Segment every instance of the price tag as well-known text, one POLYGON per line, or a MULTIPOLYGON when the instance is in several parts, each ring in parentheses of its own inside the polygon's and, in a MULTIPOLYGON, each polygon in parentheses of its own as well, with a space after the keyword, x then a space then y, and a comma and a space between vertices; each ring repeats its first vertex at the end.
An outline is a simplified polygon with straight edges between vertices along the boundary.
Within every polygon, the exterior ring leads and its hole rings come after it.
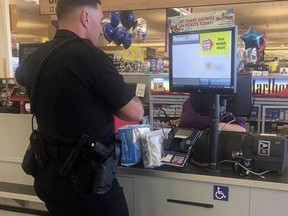
POLYGON ((145 95, 145 89, 146 85, 141 83, 137 83, 136 90, 136 95, 139 97, 144 97, 145 95))
POLYGON ((40 14, 43 15, 52 15, 56 14, 56 8, 58 0, 40 0, 39 5, 40 3, 40 14))

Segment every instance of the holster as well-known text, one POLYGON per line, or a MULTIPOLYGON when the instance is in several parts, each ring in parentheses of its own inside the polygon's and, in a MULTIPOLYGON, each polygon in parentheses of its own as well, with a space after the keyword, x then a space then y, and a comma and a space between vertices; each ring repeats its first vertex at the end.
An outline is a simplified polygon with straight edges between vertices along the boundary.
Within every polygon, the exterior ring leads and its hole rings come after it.
POLYGON ((115 142, 114 142, 107 146, 100 143, 95 144, 95 152, 96 150, 98 154, 102 153, 98 149, 101 149, 103 153, 102 155, 103 159, 102 162, 95 163, 93 167, 95 171, 94 180, 92 191, 93 193, 100 194, 104 194, 109 191, 112 187, 113 181, 115 177, 117 172, 117 168, 120 156, 120 144, 115 142), (111 152, 108 154, 109 150, 111 152))
POLYGON ((64 163, 60 168, 59 174, 64 178, 69 172, 73 170, 73 167, 78 158, 87 161, 89 161, 95 173, 94 175, 94 179, 92 188, 92 192, 98 194, 104 194, 109 191, 112 187, 113 181, 115 177, 120 156, 120 144, 115 142, 111 142, 103 144, 103 143, 97 141, 91 143, 87 145, 90 141, 88 136, 84 134, 82 136, 76 145, 72 150, 64 163))

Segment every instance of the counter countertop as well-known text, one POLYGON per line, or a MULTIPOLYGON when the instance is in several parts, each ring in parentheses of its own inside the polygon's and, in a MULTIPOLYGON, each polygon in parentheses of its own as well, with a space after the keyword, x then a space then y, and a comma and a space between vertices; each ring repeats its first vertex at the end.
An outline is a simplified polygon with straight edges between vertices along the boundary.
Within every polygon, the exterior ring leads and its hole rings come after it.
POLYGON ((164 166, 154 169, 145 169, 140 166, 127 167, 121 166, 118 170, 118 176, 132 175, 136 175, 157 177, 174 179, 185 180, 198 181, 210 183, 226 184, 239 186, 259 188, 278 190, 284 191, 288 191, 288 170, 287 168, 282 176, 281 176, 274 172, 268 173, 264 175, 265 179, 262 179, 261 177, 253 175, 245 176, 237 176, 232 174, 232 167, 222 167, 220 173, 212 173, 200 168, 194 167, 190 165, 186 167, 181 168, 164 165, 164 166))

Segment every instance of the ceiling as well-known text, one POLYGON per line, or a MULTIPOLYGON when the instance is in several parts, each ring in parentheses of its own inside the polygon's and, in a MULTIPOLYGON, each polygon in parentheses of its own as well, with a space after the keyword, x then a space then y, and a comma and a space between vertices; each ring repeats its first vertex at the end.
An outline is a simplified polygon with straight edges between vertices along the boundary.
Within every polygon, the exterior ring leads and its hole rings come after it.
POLYGON ((16 4, 18 7, 18 18, 17 27, 12 31, 12 35, 16 38, 17 43, 33 42, 37 41, 41 41, 42 36, 43 37, 48 37, 47 27, 50 25, 50 20, 51 20, 50 16, 43 16, 39 15, 39 5, 23 0, 9 0, 10 5, 11 4, 16 4))
MULTIPOLYGON (((277 52, 277 55, 285 55, 288 50, 288 1, 281 1, 280 2, 245 4, 240 4, 223 6, 197 7, 193 7, 193 13, 208 12, 227 9, 234 8, 235 12, 236 23, 239 28, 239 36, 243 34, 252 26, 256 32, 262 33, 266 33, 268 38, 268 44, 266 50, 270 50, 269 53, 277 52)), ((10 0, 10 3, 18 5, 19 16, 17 26, 12 34, 18 44, 19 43, 41 41, 42 37, 48 38, 48 33, 47 29, 50 24, 51 16, 39 15, 39 5, 23 0, 10 0)), ((148 30, 144 43, 150 46, 154 46, 151 43, 157 44, 163 46, 165 42, 165 26, 166 14, 164 9, 156 9, 154 10, 144 10, 134 11, 135 18, 144 18, 147 22, 148 30)), ((244 45, 240 37, 239 38, 238 43, 240 47, 244 45)), ((104 18, 110 17, 110 13, 105 13, 104 18)))

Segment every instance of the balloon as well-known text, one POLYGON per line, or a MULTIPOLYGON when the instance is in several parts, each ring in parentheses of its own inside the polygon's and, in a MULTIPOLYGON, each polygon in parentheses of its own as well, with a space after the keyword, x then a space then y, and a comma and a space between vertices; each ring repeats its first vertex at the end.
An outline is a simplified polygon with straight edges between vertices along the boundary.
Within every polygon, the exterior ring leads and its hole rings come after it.
POLYGON ((120 19, 123 26, 129 30, 132 26, 133 28, 134 22, 134 15, 133 11, 124 11, 120 12, 120 19))
POLYGON ((264 33, 261 39, 260 45, 258 49, 258 53, 260 53, 265 50, 265 49, 267 45, 267 35, 268 34, 264 33))
POLYGON ((240 70, 240 72, 244 70, 245 65, 244 62, 243 51, 237 51, 237 68, 239 72, 240 70))
POLYGON ((121 42, 122 44, 127 33, 127 29, 123 27, 117 27, 114 32, 114 36, 113 40, 116 45, 119 46, 121 45, 121 42))
POLYGON ((120 13, 118 12, 112 12, 111 15, 111 24, 115 29, 117 27, 120 22, 120 13))
POLYGON ((251 26, 246 33, 240 36, 240 38, 244 41, 245 45, 245 50, 249 48, 253 48, 256 47, 258 49, 260 45, 261 38, 263 37, 263 34, 257 33, 251 26))
POLYGON ((147 34, 147 23, 144 18, 138 18, 137 20, 137 24, 136 26, 133 30, 133 40, 138 43, 143 42, 145 38, 145 37, 147 34))
POLYGON ((107 22, 108 23, 104 24, 103 31, 105 39, 110 43, 113 39, 114 38, 114 34, 115 30, 113 26, 112 27, 111 23, 107 22))
POLYGON ((249 63, 256 63, 257 61, 258 54, 256 48, 249 48, 245 50, 244 50, 241 57, 241 61, 246 64, 249 63))
POLYGON ((123 41, 123 46, 126 50, 127 49, 131 46, 132 40, 132 34, 131 34, 127 32, 127 33, 123 41))

